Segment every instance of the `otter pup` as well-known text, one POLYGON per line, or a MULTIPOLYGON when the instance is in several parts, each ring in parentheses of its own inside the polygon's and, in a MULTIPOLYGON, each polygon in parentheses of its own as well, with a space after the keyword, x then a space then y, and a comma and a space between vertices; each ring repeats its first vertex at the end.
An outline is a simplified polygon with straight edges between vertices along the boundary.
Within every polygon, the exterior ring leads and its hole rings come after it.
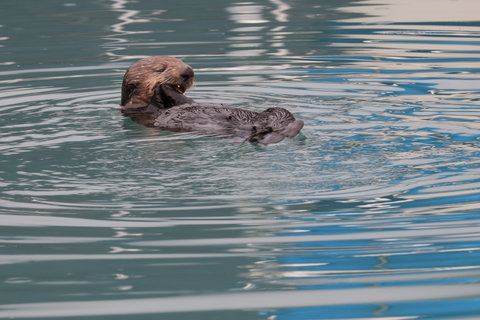
POLYGON ((303 121, 295 119, 290 112, 282 108, 270 108, 262 112, 255 112, 242 109, 229 107, 223 104, 199 103, 185 96, 184 92, 193 85, 194 72, 190 66, 175 58, 166 56, 155 56, 136 61, 126 72, 123 79, 121 105, 123 114, 130 117, 135 121, 147 126, 176 131, 188 131, 213 136, 234 138, 234 140, 248 142, 257 142, 265 145, 279 142, 286 137, 293 138, 299 133, 303 126, 303 121))

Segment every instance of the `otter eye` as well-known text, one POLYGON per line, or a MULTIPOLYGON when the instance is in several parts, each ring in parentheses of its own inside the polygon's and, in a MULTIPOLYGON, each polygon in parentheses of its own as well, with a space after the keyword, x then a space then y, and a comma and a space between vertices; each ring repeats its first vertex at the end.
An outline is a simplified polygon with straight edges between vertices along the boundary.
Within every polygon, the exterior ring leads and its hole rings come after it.
POLYGON ((155 69, 155 72, 160 73, 164 72, 166 69, 166 67, 163 67, 155 69))

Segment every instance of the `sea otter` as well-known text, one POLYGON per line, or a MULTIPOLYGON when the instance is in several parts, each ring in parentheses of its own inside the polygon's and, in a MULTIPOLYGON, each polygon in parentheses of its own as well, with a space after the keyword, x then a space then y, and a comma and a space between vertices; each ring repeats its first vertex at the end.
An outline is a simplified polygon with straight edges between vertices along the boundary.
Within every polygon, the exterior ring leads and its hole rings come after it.
POLYGON ((238 108, 233 108, 223 104, 205 103, 198 103, 184 95, 185 91, 193 85, 194 77, 194 71, 190 66, 175 58, 167 56, 154 56, 137 61, 129 67, 123 78, 121 103, 123 115, 130 117, 137 122, 146 126, 169 130, 194 132, 211 136, 228 137, 238 141, 249 142, 257 142, 265 145, 279 142, 286 137, 293 138, 299 133, 303 126, 303 121, 295 119, 290 112, 282 108, 270 108, 262 112, 255 112, 238 108))

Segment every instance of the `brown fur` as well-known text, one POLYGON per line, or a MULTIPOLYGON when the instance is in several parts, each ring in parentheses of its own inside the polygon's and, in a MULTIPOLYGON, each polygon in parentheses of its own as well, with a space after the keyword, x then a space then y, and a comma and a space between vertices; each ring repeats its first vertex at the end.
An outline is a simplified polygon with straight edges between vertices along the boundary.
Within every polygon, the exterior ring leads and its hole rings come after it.
POLYGON ((179 87, 183 92, 193 85, 194 77, 193 69, 187 64, 178 59, 168 56, 153 56, 138 61, 129 67, 124 76, 122 88, 121 106, 137 105, 141 105, 145 106, 149 104, 154 92, 156 84, 166 84, 179 87))

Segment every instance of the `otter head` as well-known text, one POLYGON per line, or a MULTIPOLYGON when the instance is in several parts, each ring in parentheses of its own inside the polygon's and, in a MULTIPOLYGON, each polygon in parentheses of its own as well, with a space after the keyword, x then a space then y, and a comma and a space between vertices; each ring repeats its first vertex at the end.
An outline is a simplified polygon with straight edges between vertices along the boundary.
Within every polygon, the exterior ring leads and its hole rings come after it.
POLYGON ((123 78, 121 104, 122 106, 131 105, 148 105, 154 93, 155 87, 159 84, 170 85, 182 94, 193 85, 194 77, 194 73, 192 68, 180 60, 169 56, 155 56, 139 60, 129 67, 123 78))

